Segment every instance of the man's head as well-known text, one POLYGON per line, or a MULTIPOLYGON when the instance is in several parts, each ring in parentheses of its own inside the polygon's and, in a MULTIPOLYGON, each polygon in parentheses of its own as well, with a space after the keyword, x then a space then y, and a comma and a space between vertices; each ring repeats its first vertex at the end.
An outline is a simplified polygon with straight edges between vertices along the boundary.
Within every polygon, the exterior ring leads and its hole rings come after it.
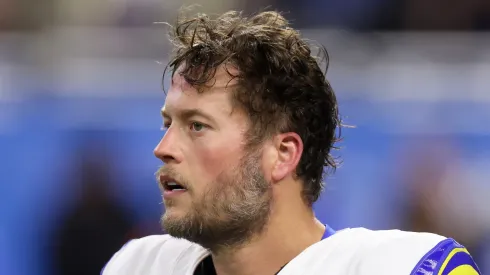
POLYGON ((301 183, 298 195, 307 206, 311 206, 318 198, 322 190, 324 167, 335 168, 336 164, 330 152, 336 141, 336 130, 340 123, 335 95, 307 44, 282 16, 274 12, 264 12, 250 18, 242 17, 238 12, 229 12, 213 20, 204 15, 179 21, 173 29, 173 41, 176 47, 175 55, 169 65, 172 70, 172 83, 162 112, 168 130, 155 151, 156 156, 164 161, 165 165, 157 173, 164 192, 166 212, 162 219, 165 229, 174 236, 183 237, 209 247, 243 243, 266 226, 276 195, 275 190, 286 184, 301 183), (175 181, 187 190, 169 192, 168 181, 175 181))

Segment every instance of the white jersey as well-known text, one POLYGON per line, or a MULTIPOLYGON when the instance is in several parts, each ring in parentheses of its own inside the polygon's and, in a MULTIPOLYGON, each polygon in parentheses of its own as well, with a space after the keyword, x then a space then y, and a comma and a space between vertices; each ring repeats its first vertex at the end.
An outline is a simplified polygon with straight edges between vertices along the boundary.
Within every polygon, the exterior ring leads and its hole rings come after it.
MULTIPOLYGON (((283 275, 375 275, 479 275, 479 271, 466 249, 453 240, 435 234, 406 232, 397 230, 373 231, 362 228, 353 228, 340 231, 329 237, 309 247, 287 264, 278 274, 283 275)), ((103 270, 102 275, 193 275, 196 268, 209 254, 207 250, 198 245, 182 239, 177 239, 167 235, 160 235, 147 237, 130 242, 115 254, 103 270)))

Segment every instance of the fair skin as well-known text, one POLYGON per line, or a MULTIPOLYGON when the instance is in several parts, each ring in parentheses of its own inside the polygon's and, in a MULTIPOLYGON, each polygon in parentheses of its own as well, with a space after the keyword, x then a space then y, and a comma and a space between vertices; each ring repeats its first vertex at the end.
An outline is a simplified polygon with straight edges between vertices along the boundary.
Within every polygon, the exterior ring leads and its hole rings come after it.
MULTIPOLYGON (((172 217, 180 217, 190 210, 192 200, 200 196, 222 174, 239 163, 240 156, 244 155, 244 134, 248 129, 250 122, 246 114, 231 105, 230 91, 235 83, 221 67, 215 76, 213 86, 200 93, 192 87, 177 73, 173 77, 171 87, 168 92, 165 105, 162 111, 165 123, 170 126, 154 152, 156 156, 186 179, 188 190, 172 198, 172 204, 166 204, 166 214, 172 217)), ((261 167, 264 177, 271 185, 273 201, 268 221, 264 230, 249 241, 245 245, 212 251, 213 261, 218 275, 230 275, 275 274, 280 268, 299 254, 306 248, 320 240, 325 230, 325 226, 316 219, 312 210, 301 197, 302 183, 293 176, 303 150, 302 139, 295 133, 283 133, 265 141, 261 146, 261 167)))

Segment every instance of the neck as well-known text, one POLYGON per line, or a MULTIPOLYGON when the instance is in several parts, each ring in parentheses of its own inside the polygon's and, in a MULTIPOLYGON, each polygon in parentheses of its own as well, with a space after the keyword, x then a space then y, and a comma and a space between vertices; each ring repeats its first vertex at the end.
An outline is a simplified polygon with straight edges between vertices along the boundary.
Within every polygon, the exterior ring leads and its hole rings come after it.
POLYGON ((275 207, 272 212, 268 224, 262 233, 240 247, 223 249, 212 252, 213 262, 218 275, 229 275, 276 274, 281 268, 307 248, 316 242, 320 241, 325 229, 324 225, 315 218, 312 209, 306 206, 301 209, 291 209, 293 205, 299 204, 291 203, 285 203, 285 207, 275 207))

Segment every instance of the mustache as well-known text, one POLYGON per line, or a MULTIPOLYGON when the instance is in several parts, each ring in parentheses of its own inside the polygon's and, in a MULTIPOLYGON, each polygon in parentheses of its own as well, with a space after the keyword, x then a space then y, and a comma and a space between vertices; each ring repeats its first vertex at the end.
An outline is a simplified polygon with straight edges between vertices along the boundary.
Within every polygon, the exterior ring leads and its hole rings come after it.
POLYGON ((177 171, 170 166, 165 165, 161 165, 155 173, 155 177, 158 184, 163 184, 160 180, 160 175, 164 175, 173 179, 178 183, 185 187, 187 189, 190 187, 187 183, 177 171))

